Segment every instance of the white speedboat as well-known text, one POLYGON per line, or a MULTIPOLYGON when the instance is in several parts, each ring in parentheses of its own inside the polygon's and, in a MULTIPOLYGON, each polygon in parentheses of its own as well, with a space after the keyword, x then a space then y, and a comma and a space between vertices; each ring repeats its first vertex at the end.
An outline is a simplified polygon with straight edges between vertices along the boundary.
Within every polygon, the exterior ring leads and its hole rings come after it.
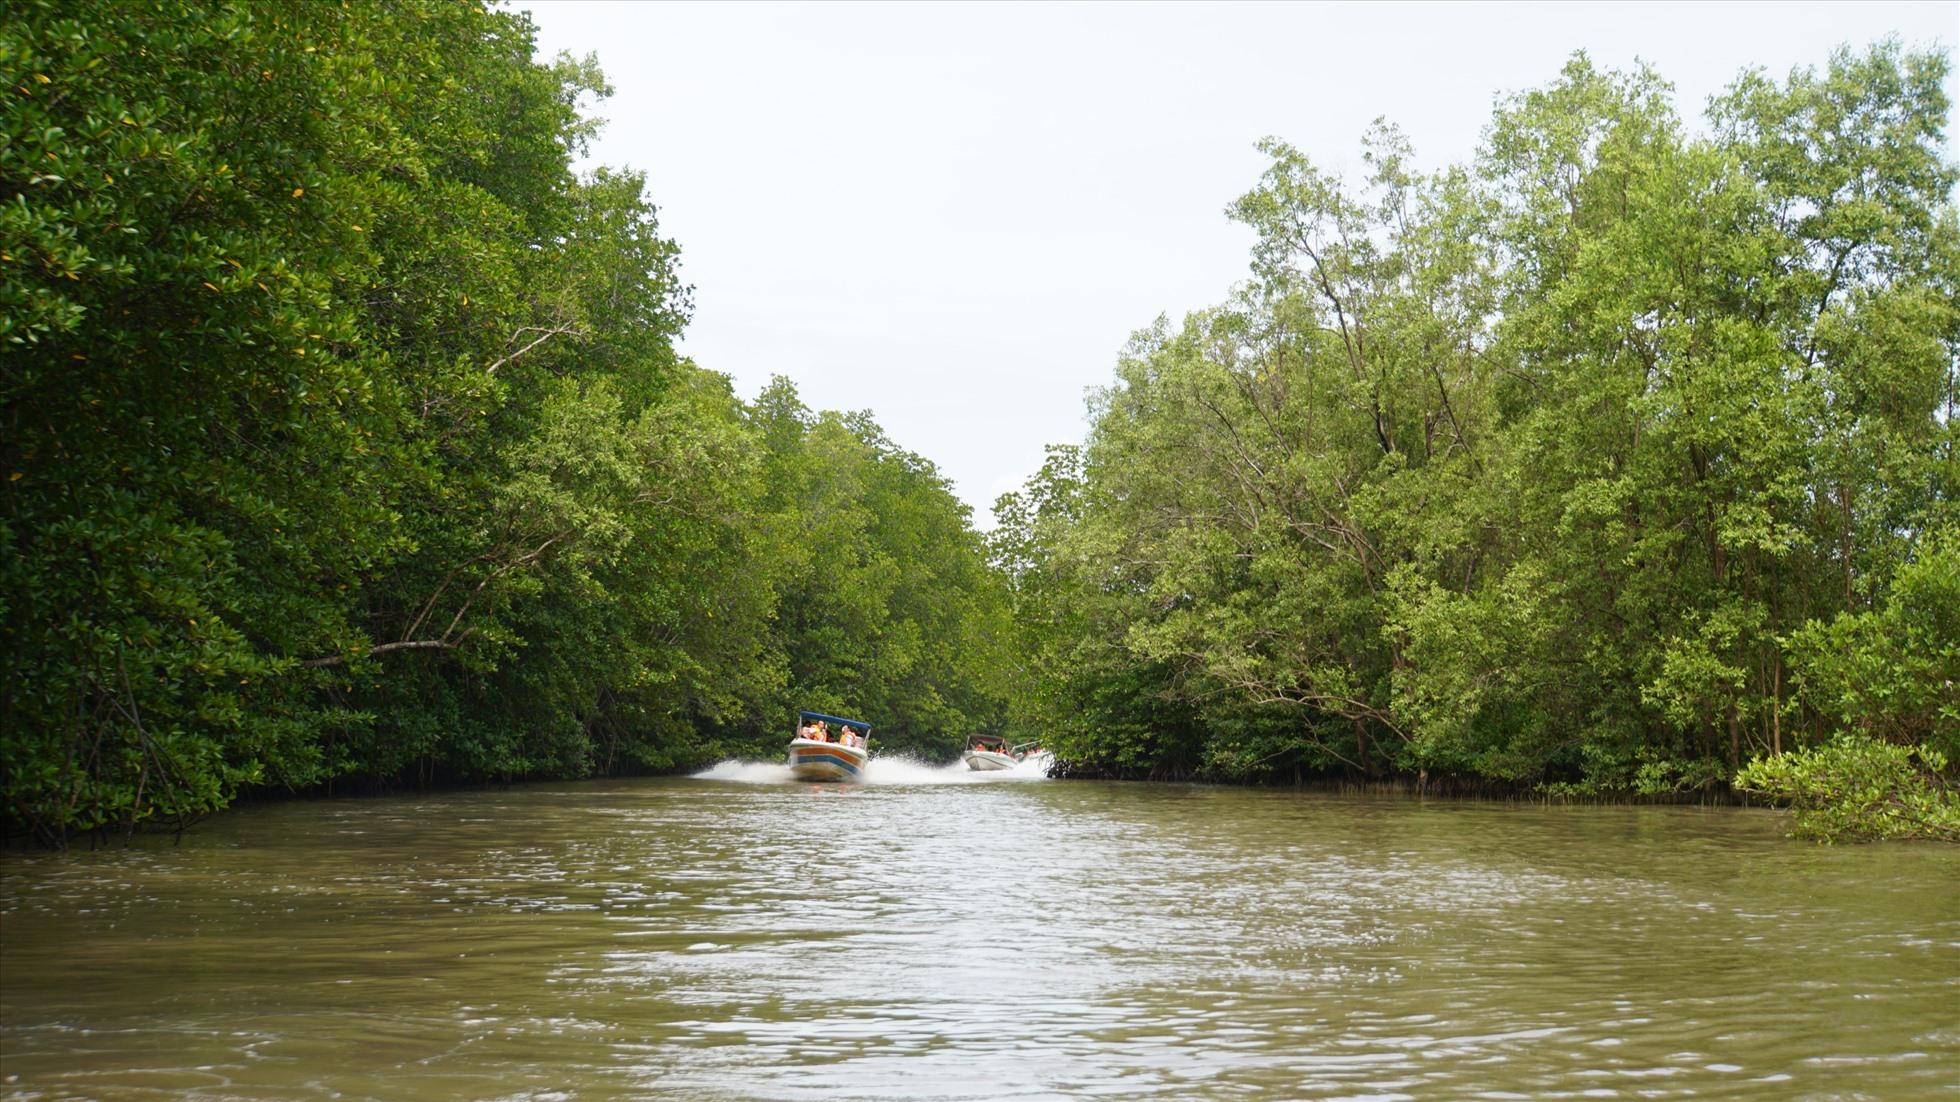
POLYGON ((996 736, 976 734, 970 737, 962 758, 969 769, 976 771, 993 771, 1014 769, 1019 763, 1019 758, 1013 754, 1005 740, 996 736))
POLYGON ((794 779, 814 781, 862 781, 868 756, 870 726, 861 721, 806 711, 799 713, 798 728, 789 743, 787 763, 794 779))

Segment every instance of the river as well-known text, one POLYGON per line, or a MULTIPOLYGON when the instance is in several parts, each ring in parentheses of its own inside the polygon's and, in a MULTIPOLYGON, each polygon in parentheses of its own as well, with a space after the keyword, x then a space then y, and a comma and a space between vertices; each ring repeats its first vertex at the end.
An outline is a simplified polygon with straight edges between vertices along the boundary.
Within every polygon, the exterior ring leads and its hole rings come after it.
POLYGON ((1540 806, 992 776, 875 760, 870 784, 848 787, 791 783, 780 766, 727 764, 700 777, 524 786, 505 790, 243 806, 183 838, 65 854, 11 853, 0 867, 0 1096, 9 1099, 663 1099, 1960 1098, 1960 847, 1822 847, 1785 840, 1775 814, 1733 808, 1540 806))

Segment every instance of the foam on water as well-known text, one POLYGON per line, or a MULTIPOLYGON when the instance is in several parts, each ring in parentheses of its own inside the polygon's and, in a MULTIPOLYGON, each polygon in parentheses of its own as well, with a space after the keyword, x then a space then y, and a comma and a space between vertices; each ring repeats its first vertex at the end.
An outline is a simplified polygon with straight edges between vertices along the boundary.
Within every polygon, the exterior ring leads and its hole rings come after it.
MULTIPOLYGON (((1022 762, 1011 770, 973 771, 962 762, 940 765, 927 763, 905 755, 873 756, 866 765, 864 784, 921 786, 1046 780, 1049 759, 1045 756, 1022 762)), ((777 784, 794 782, 787 765, 781 762, 740 761, 731 759, 722 761, 692 777, 699 779, 748 784, 777 784)))
POLYGON ((706 770, 692 776, 696 779, 702 779, 751 784, 763 784, 784 783, 791 780, 788 766, 782 762, 760 762, 729 759, 720 762, 706 770))

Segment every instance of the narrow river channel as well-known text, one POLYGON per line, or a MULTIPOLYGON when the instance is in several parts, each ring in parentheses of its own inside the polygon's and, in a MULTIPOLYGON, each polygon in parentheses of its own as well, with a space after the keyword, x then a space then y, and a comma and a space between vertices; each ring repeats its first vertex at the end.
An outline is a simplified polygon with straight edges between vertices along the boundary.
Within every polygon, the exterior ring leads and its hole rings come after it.
POLYGON ((1785 840, 1774 814, 1739 809, 1574 807, 1432 801, 1190 786, 1051 781, 878 762, 866 786, 795 784, 776 765, 726 765, 698 777, 242 807, 184 838, 64 855, 8 853, 0 871, 0 1097, 11 1099, 657 1099, 1952 1098, 1960 1096, 1960 848, 1924 846, 1825 848, 1785 840))

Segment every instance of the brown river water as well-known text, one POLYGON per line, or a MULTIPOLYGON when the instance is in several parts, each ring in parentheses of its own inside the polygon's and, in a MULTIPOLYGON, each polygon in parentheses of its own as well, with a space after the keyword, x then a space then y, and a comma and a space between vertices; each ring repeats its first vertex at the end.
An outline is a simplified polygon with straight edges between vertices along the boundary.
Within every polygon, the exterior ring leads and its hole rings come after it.
POLYGON ((792 783, 781 766, 727 764, 700 777, 515 787, 507 790, 244 806, 185 836, 72 854, 10 853, 0 863, 0 1099, 893 1099, 1960 1098, 1960 847, 1821 847, 1785 840, 1777 814, 1733 808, 1540 806, 976 775, 874 759, 870 784, 849 787, 792 783))

